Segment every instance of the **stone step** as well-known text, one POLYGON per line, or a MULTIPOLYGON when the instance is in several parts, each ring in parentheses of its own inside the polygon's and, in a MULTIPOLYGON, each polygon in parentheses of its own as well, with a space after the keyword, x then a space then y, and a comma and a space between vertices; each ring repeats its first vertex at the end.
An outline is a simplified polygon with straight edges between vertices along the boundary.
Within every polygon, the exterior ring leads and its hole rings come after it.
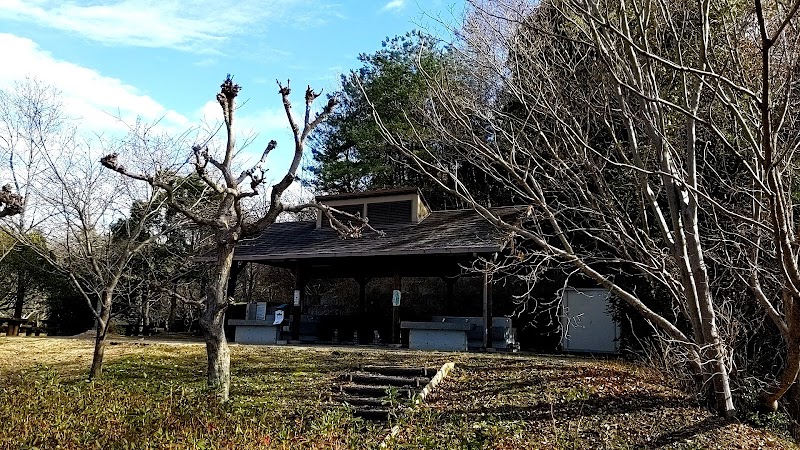
POLYGON ((416 376, 427 377, 432 377, 436 374, 437 369, 426 367, 408 367, 392 366, 370 365, 364 365, 361 371, 390 376, 405 376, 412 377, 416 376))
MULTIPOLYGON (((385 398, 387 395, 388 390, 394 388, 386 385, 371 385, 349 384, 340 386, 340 391, 343 393, 365 397, 385 398)), ((411 399, 411 389, 405 388, 396 388, 400 399, 411 399)))
POLYGON ((340 403, 345 403, 349 404, 353 406, 370 406, 375 407, 386 406, 387 401, 385 397, 361 397, 341 395, 333 398, 340 403))
POLYGON ((376 421, 388 421, 390 412, 389 408, 357 408, 353 410, 353 414, 355 417, 359 417, 365 420, 376 421))
POLYGON ((345 377, 349 381, 363 385, 387 385, 399 387, 413 387, 415 388, 425 386, 430 380, 430 378, 424 377, 386 375, 363 372, 355 373, 346 374, 345 377))

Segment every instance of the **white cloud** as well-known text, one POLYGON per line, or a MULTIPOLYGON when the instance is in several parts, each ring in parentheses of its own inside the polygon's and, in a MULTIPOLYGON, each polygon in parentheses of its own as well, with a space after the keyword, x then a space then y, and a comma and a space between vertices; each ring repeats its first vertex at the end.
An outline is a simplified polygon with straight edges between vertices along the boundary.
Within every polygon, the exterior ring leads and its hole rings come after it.
POLYGON ((92 1, 34 0, 0 0, 0 18, 32 23, 81 35, 92 40, 109 45, 121 45, 158 48, 170 48, 201 53, 217 53, 220 49, 220 45, 233 35, 256 32, 256 25, 267 19, 276 20, 289 20, 302 26, 317 25, 324 22, 331 13, 331 7, 313 7, 313 0, 283 0, 266 4, 261 0, 240 0, 234 4, 212 0, 118 0, 101 4, 92 1))
POLYGON ((161 126, 183 129, 190 127, 191 123, 186 117, 173 110, 169 110, 152 98, 139 92, 136 88, 115 78, 107 77, 92 69, 54 58, 50 53, 43 50, 32 40, 10 34, 0 33, 0 48, 4 48, 4 59, 15 63, 6 65, 0 73, 0 88, 8 89, 16 82, 32 75, 39 80, 61 91, 66 113, 79 120, 85 126, 96 132, 119 130, 126 126, 114 116, 119 116, 125 123, 133 123, 138 117, 146 121, 162 120, 161 126))
POLYGON ((382 9, 382 11, 398 11, 404 8, 406 4, 406 0, 390 0, 382 9))
POLYGON ((241 161, 245 164, 252 164, 258 160, 265 147, 270 140, 274 140, 279 144, 270 155, 267 166, 279 172, 286 170, 294 152, 294 139, 285 112, 282 108, 265 108, 251 113, 243 110, 237 119, 238 126, 239 143, 244 144, 246 140, 253 140, 244 150, 241 161))
MULTIPOLYGON (((261 135, 275 133, 290 132, 288 121, 286 117, 285 112, 282 108, 266 108, 256 111, 251 111, 248 105, 242 108, 243 104, 238 104, 239 108, 236 112, 236 116, 235 125, 239 133, 246 135, 257 133, 261 135)), ((215 100, 208 100, 200 109, 196 114, 196 118, 202 122, 212 125, 222 122, 222 114, 220 104, 215 100)), ((267 136, 267 140, 275 138, 267 136)))
POLYGON ((239 130, 247 134, 258 133, 268 140, 277 138, 276 134, 282 135, 290 132, 289 124, 284 109, 264 109, 258 112, 251 114, 243 114, 239 117, 238 122, 239 130))
MULTIPOLYGON (((246 166, 253 164, 259 159, 262 152, 268 142, 273 139, 278 142, 278 147, 271 153, 268 165, 282 167, 290 160, 294 150, 293 136, 283 108, 265 108, 253 111, 245 107, 237 110, 235 122, 235 129, 237 144, 243 151, 236 162, 246 166), (246 148, 241 147, 247 144, 246 148)), ((222 115, 220 106, 216 100, 208 100, 195 114, 195 120, 202 124, 202 128, 207 132, 215 129, 222 124, 222 115)), ((221 133, 216 136, 215 144, 209 147, 221 152, 223 145, 221 133)))

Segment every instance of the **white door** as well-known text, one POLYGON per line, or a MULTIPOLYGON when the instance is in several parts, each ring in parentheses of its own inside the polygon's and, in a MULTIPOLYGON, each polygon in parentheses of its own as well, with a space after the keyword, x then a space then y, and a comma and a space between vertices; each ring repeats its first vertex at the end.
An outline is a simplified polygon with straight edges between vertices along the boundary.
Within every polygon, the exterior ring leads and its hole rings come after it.
POLYGON ((562 338, 562 346, 565 351, 614 353, 618 351, 618 326, 612 315, 609 300, 609 292, 603 289, 578 289, 568 288, 563 295, 561 323, 565 333, 562 338))

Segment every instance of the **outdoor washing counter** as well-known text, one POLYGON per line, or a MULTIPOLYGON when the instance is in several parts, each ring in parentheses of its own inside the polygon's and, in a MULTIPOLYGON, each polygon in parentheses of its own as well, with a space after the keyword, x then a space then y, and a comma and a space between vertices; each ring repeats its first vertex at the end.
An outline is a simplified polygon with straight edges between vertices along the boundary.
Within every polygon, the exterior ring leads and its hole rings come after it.
MULTIPOLYGON (((483 317, 432 316, 431 321, 401 321, 400 328, 408 331, 408 348, 418 350, 457 351, 466 351, 479 349, 483 347, 484 332, 483 317)), ((228 324, 236 327, 235 342, 245 344, 278 344, 281 340, 281 333, 287 326, 284 320, 284 311, 278 309, 268 314, 265 303, 248 305, 247 319, 230 319, 228 324)), ((512 328, 511 319, 506 317, 492 317, 491 349, 506 351, 513 351, 517 349, 516 330, 512 328)), ((319 336, 308 336, 312 340, 306 342, 319 342, 319 336)))
MULTIPOLYGON (((484 326, 482 317, 433 316, 430 322, 417 322, 405 321, 401 323, 401 329, 409 329, 409 349, 451 351, 463 351, 480 348, 483 341, 484 326)), ((504 317, 492 317, 491 348, 502 350, 511 350, 515 348, 515 331, 511 326, 511 319, 504 317)))
POLYGON ((247 319, 230 319, 227 324, 236 327, 235 340, 237 343, 250 344, 276 344, 280 337, 281 328, 284 320, 284 310, 278 310, 271 314, 266 313, 267 307, 266 303, 259 303, 255 304, 249 304, 247 310, 247 319))

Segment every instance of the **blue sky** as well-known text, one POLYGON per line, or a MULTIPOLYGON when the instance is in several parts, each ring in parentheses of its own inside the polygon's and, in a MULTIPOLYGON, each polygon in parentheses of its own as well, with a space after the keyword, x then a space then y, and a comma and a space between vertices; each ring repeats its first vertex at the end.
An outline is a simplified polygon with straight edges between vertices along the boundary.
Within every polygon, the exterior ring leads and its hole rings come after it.
POLYGON ((260 134, 249 153, 258 153, 268 139, 278 139, 279 146, 271 165, 277 170, 285 165, 291 149, 291 140, 274 79, 292 79, 294 105, 301 106, 305 85, 330 92, 338 87, 339 74, 359 66, 357 54, 377 51, 383 39, 418 28, 441 30, 437 20, 456 23, 464 2, 453 0, 418 2, 411 0, 334 1, 320 0, 241 0, 234 2, 207 0, 0 0, 0 55, 5 62, 0 74, 0 88, 6 88, 26 76, 34 76, 61 89, 69 115, 80 119, 84 130, 110 134, 123 126, 108 114, 119 114, 128 122, 140 117, 148 121, 163 117, 162 125, 175 131, 195 126, 204 118, 213 122, 221 117, 214 97, 221 81, 230 72, 243 87, 239 101, 248 101, 238 114, 241 134, 251 130, 260 134))

